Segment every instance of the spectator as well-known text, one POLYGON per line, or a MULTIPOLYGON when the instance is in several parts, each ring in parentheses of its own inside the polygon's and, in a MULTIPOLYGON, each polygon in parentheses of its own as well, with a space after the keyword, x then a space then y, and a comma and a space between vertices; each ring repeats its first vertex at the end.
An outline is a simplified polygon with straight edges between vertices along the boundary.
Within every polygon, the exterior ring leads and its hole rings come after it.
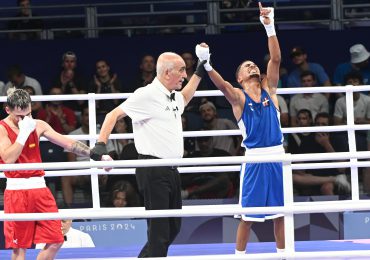
MULTIPOLYGON (((62 176, 61 179, 63 197, 65 206, 71 208, 69 207, 73 207, 73 200, 75 192, 75 188, 80 188, 90 191, 91 185, 91 175, 78 175, 76 176, 62 176)), ((69 133, 71 135, 89 135, 89 113, 88 108, 84 108, 81 112, 81 127, 69 133)), ((89 157, 83 156, 78 156, 72 153, 67 152, 67 161, 73 162, 74 161, 89 161, 89 157)), ((101 187, 104 186, 107 180, 107 175, 99 175, 99 182, 101 187)), ((107 145, 108 152, 112 155, 114 149, 111 142, 108 142, 107 145)), ((87 141, 81 140, 82 143, 87 144, 87 141)))
MULTIPOLYGON (((345 175, 345 171, 342 169, 319 169, 299 170, 293 171, 293 181, 295 188, 299 195, 325 195, 344 194, 348 195, 350 191, 350 185, 345 175)), ((294 138, 297 142, 297 153, 327 153, 348 151, 348 148, 345 142, 341 141, 333 142, 330 133, 322 132, 318 132, 316 133, 307 133, 301 134, 300 138, 294 138)), ((329 115, 326 113, 318 113, 315 119, 315 126, 329 126, 329 115)), ((309 126, 310 118, 309 110, 301 110, 299 113, 300 121, 299 127, 309 126), (309 118, 306 118, 307 114, 309 118)))
MULTIPOLYGON (((52 81, 52 86, 59 86, 62 90, 63 94, 83 94, 87 93, 87 84, 85 79, 83 75, 77 71, 77 57, 75 53, 71 51, 68 51, 63 54, 62 59, 62 69, 57 77, 52 81)), ((68 101, 64 104, 75 111, 80 111, 87 103, 83 100, 76 101, 68 101)))
MULTIPOLYGON (((40 109, 37 115, 37 118, 45 121, 52 126, 55 131, 62 134, 67 134, 76 129, 77 124, 77 120, 74 111, 64 105, 63 101, 52 100, 54 101, 48 101, 46 105, 45 104, 45 109, 40 109)), ((59 87, 54 87, 50 89, 49 95, 62 95, 62 89, 59 87)))
MULTIPOLYGON (((370 97, 357 91, 353 93, 354 111, 355 124, 370 124, 370 97)), ((334 124, 339 125, 346 124, 347 122, 346 105, 346 101, 345 97, 340 97, 337 101, 335 105, 334 118, 334 124)), ((345 84, 354 86, 363 85, 363 79, 361 74, 357 71, 352 71, 345 76, 345 84)))
MULTIPOLYGON (((125 139, 113 139, 111 141, 114 147, 114 154, 112 157, 113 159, 118 160, 122 159, 121 156, 122 153, 125 146, 130 143, 134 141, 133 140, 125 139)), ((133 130, 129 131, 129 123, 127 118, 122 118, 118 120, 117 121, 114 127, 114 133, 116 134, 120 134, 131 133, 132 131, 133 130)))
POLYGON ((112 187, 110 193, 109 200, 107 204, 108 207, 139 207, 141 204, 139 195, 137 191, 130 182, 124 180, 120 180, 116 182, 115 182, 112 187))
POLYGON ((139 67, 140 70, 138 74, 131 84, 129 85, 127 93, 128 92, 133 92, 138 88, 143 87, 151 83, 154 79, 156 75, 155 66, 155 61, 156 63, 154 56, 148 54, 143 56, 139 67))
MULTIPOLYGON (((364 192, 368 195, 370 195, 370 167, 365 167, 364 170, 362 178, 362 183, 364 192)), ((367 150, 370 151, 370 131, 368 131, 367 134, 367 150)))
MULTIPOLYGON (((296 154, 300 153, 300 147, 302 142, 305 137, 309 135, 310 134, 305 132, 303 133, 292 133, 288 135, 288 152, 294 154, 296 154)), ((298 111, 295 125, 298 127, 308 127, 313 125, 313 120, 311 111, 307 109, 302 109, 298 111)))
MULTIPOLYGON (((353 102, 354 124, 370 124, 370 97, 360 92, 355 91, 357 92, 353 92, 353 102)), ((347 119, 346 100, 344 95, 343 97, 339 98, 335 104, 334 117, 334 125, 343 125, 347 124, 347 119)), ((355 130, 356 148, 357 151, 367 151, 368 149, 367 130, 355 130)), ((358 71, 352 71, 345 76, 345 84, 348 85, 355 85, 353 86, 363 85, 363 79, 361 73, 358 71)), ((369 190, 370 185, 370 181, 367 175, 368 170, 365 168, 359 168, 359 173, 360 179, 363 183, 365 190, 369 190)), ((344 140, 348 140, 348 136, 346 132, 338 133, 338 139, 344 140)))
POLYGON ((20 19, 10 21, 8 24, 8 30, 35 30, 40 29, 37 31, 33 31, 9 32, 9 38, 13 40, 35 40, 41 38, 41 31, 44 27, 43 21, 40 19, 35 19, 35 13, 34 15, 31 8, 31 4, 29 0, 17 0, 17 4, 20 8, 19 13, 15 16, 20 19))
MULTIPOLYGON (((312 117, 315 117, 317 113, 322 112, 329 112, 329 104, 327 98, 323 94, 317 93, 305 93, 303 94, 296 94, 291 98, 290 103, 290 109, 289 109, 291 121, 291 126, 296 126, 296 120, 297 112, 302 109, 307 109, 311 111, 312 117)), ((301 75, 301 81, 303 87, 312 87, 316 86, 316 78, 314 73, 310 71, 304 71, 301 75)))
POLYGON ((0 93, 3 93, 4 91, 4 89, 5 85, 3 81, 0 81, 0 93))
POLYGON ((302 71, 312 71, 315 76, 317 80, 317 86, 331 86, 331 83, 329 77, 322 66, 317 63, 307 62, 307 54, 305 50, 301 47, 294 47, 291 52, 290 56, 292 61, 296 68, 288 75, 287 83, 287 87, 298 87, 302 86, 301 75, 302 71))
POLYGON ((360 44, 356 44, 351 46, 349 50, 350 54, 350 62, 342 63, 337 66, 334 73, 333 82, 336 85, 342 85, 346 84, 345 76, 350 72, 354 70, 359 72, 362 76, 363 82, 364 85, 370 84, 370 71, 369 60, 370 54, 367 50, 364 45, 360 44))
MULTIPOLYGON (((284 98, 280 95, 276 95, 278 100, 279 105, 280 117, 280 121, 281 127, 288 127, 290 126, 289 121, 289 112, 287 104, 284 98)), ((288 136, 287 134, 283 134, 284 138, 283 145, 285 150, 287 150, 288 146, 288 136)))
POLYGON ((30 86, 34 88, 36 95, 41 95, 43 94, 42 89, 40 84, 36 79, 26 76, 23 71, 20 65, 15 64, 8 67, 7 72, 8 81, 2 90, 1 96, 6 96, 7 94, 8 89, 13 87, 18 88, 23 88, 26 86, 30 86))
MULTIPOLYGON (((288 73, 287 67, 286 69, 284 66, 280 65, 279 72, 279 77, 278 88, 286 87, 287 83, 288 73)), ((268 64, 268 63, 270 59, 270 54, 268 53, 264 56, 264 60, 263 60, 265 67, 265 71, 266 71, 268 64)), ((267 76, 265 75, 267 74, 262 74, 263 77, 267 76)))
MULTIPOLYGON (((132 139, 113 139, 108 141, 113 145, 113 150, 110 154, 113 159, 118 160, 134 160, 138 159, 138 154, 132 139)), ((113 175, 108 175, 107 186, 107 190, 110 191, 114 188, 113 186, 120 181, 124 181, 129 182, 137 191, 137 186, 136 179, 134 175, 127 175, 129 174, 119 175, 115 174, 113 175)), ((132 133, 131 120, 127 117, 117 120, 112 133, 118 134, 132 133)))
POLYGON ((287 104, 285 100, 281 95, 277 95, 278 100, 279 104, 280 118, 281 126, 284 127, 288 127, 289 125, 289 112, 287 104))
MULTIPOLYGON (((61 221, 62 225, 62 232, 64 236, 64 242, 61 248, 76 248, 91 247, 95 247, 95 245, 90 235, 79 230, 72 228, 72 220, 68 219, 66 219, 61 221)), ((36 249, 41 249, 45 247, 45 244, 36 244, 36 249)))
MULTIPOLYGON (((234 196, 235 192, 235 187, 233 181, 235 181, 235 176, 231 177, 231 173, 221 172, 214 173, 199 173, 183 174, 181 175, 182 189, 182 199, 210 199, 225 198, 234 196)), ((205 137, 197 137, 196 142, 199 150, 193 153, 190 157, 212 157, 231 156, 226 151, 214 148, 212 143, 214 138, 215 137, 209 136, 205 137)))
MULTIPOLYGON (((121 92, 122 87, 121 86, 121 82, 117 76, 117 74, 111 72, 109 64, 106 60, 98 60, 96 63, 96 74, 94 74, 94 80, 90 83, 89 88, 89 92, 98 94, 103 93, 117 93, 121 92)), ((119 100, 115 99, 113 100, 96 100, 96 107, 98 114, 105 114, 110 111, 118 105, 119 100)))
MULTIPOLYGON (((208 101, 200 106, 199 110, 201 114, 203 121, 203 126, 205 129, 216 130, 226 130, 239 129, 231 120, 223 118, 218 118, 216 108, 213 103, 208 101)), ((240 137, 226 136, 218 136, 213 138, 213 147, 218 149, 223 150, 232 155, 237 155, 239 151, 240 147, 240 137)))

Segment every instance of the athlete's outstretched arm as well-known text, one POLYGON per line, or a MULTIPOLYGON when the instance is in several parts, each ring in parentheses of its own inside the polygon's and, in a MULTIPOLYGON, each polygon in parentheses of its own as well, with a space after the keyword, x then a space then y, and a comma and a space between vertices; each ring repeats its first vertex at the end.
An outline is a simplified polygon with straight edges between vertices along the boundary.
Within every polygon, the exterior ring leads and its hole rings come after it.
POLYGON ((88 146, 81 142, 77 140, 72 139, 55 131, 50 125, 45 122, 41 120, 37 120, 38 127, 39 127, 38 131, 40 131, 40 135, 41 135, 45 136, 48 140, 55 144, 56 144, 77 155, 82 156, 90 156, 90 149, 88 146))
POLYGON ((215 84, 218 89, 222 91, 225 97, 230 103, 230 104, 234 104, 238 103, 239 97, 239 96, 236 89, 227 81, 223 79, 221 75, 215 70, 214 69, 210 71, 209 70, 208 74, 213 83, 215 84))
POLYGON ((209 64, 210 55, 209 52, 209 48, 207 44, 205 43, 201 43, 196 46, 196 52, 198 59, 203 60, 207 60, 207 61, 204 67, 208 73, 209 76, 212 81, 219 90, 221 90, 226 98, 232 105, 237 103, 239 99, 239 96, 237 91, 228 81, 224 80, 222 76, 209 64))
MULTIPOLYGON (((260 22, 264 25, 268 38, 268 45, 270 57, 267 67, 267 77, 266 75, 267 82, 267 86, 269 89, 269 94, 272 95, 276 94, 276 90, 278 85, 279 77, 279 71, 281 60, 281 53, 279 43, 276 35, 274 23, 274 8, 264 8, 261 3, 259 3, 260 13, 260 22)), ((264 83, 264 88, 266 85, 264 83)))
POLYGON ((268 38, 268 46, 270 55, 270 59, 268 63, 267 68, 266 76, 268 84, 270 95, 275 94, 277 89, 279 78, 279 70, 280 66, 281 58, 280 48, 278 40, 276 36, 273 36, 268 38))

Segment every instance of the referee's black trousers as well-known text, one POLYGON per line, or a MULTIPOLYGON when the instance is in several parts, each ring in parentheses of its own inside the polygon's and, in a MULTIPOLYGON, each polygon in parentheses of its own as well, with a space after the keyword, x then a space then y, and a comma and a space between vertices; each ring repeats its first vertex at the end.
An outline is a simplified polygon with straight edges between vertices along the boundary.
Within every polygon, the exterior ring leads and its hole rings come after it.
MULTIPOLYGON (((161 166, 163 167, 141 167, 136 169, 136 178, 139 190, 144 199, 144 205, 146 210, 168 209, 182 209, 181 188, 181 181, 177 168, 173 167, 161 166)), ((148 226, 147 235, 148 241, 142 249, 138 257, 140 258, 151 257, 163 257, 167 256, 168 247, 173 242, 180 230, 181 224, 181 218, 147 218, 147 225, 148 226)), ((139 159, 158 159, 156 157, 145 155, 139 155, 139 159)))

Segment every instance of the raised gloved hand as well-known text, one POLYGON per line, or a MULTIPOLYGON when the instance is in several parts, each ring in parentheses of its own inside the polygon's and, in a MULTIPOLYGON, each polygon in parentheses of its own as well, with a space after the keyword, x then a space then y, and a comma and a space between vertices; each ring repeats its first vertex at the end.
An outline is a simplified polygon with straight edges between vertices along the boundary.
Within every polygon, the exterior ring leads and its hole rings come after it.
POLYGON ((90 151, 90 158, 96 161, 101 161, 103 155, 107 155, 108 154, 106 146, 107 145, 103 142, 98 142, 94 145, 96 146, 90 151))
POLYGON ((213 69, 210 63, 210 58, 209 47, 204 43, 200 44, 197 44, 196 47, 195 52, 198 58, 201 62, 203 61, 207 61, 204 63, 204 67, 206 71, 210 71, 213 69))
POLYGON ((260 16, 260 20, 261 22, 264 26, 268 37, 270 37, 276 35, 276 33, 274 23, 274 8, 268 7, 262 7, 262 5, 259 1, 260 16))
POLYGON ((28 138, 31 133, 35 130, 36 126, 36 121, 32 118, 28 116, 25 116, 23 119, 19 120, 18 125, 19 129, 19 133, 16 140, 19 144, 24 145, 28 138))

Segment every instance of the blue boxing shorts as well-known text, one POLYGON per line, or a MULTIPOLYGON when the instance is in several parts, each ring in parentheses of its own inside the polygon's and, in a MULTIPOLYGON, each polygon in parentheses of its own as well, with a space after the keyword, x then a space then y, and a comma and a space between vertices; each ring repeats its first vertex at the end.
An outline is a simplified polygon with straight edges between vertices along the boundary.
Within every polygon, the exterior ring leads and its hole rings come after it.
MULTIPOLYGON (((272 163, 243 163, 241 167, 240 178, 240 184, 239 205, 242 207, 256 207, 279 206, 284 206, 283 183, 283 171, 281 162, 274 162, 272 163)), ((261 148, 247 149, 245 155, 259 155, 263 156, 284 154, 284 149, 282 145, 277 146, 261 148)), ((260 214, 262 215, 237 215, 236 218, 241 218, 246 221, 264 222, 267 219, 272 219, 282 217, 284 214, 266 215, 260 214)))

